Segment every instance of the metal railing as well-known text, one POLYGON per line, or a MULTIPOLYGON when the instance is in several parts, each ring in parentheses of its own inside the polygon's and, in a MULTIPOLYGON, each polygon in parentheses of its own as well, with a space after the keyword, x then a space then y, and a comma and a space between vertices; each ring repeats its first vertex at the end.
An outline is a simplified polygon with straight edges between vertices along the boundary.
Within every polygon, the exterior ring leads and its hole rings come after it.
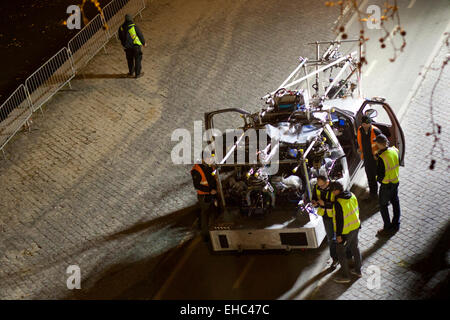
POLYGON ((29 119, 32 114, 32 109, 30 100, 25 86, 22 83, 0 107, 0 149, 4 152, 3 148, 9 141, 22 127, 29 119))
POLYGON ((74 68, 77 71, 81 70, 102 48, 104 48, 109 39, 103 20, 99 14, 94 18, 79 32, 68 42, 68 48, 72 56, 74 68))
POLYGON ((101 14, 96 16, 68 42, 68 46, 63 48, 26 79, 25 84, 21 84, 0 107, 0 150, 4 153, 4 147, 12 138, 27 122, 35 111, 42 108, 45 103, 67 84, 71 87, 70 82, 81 69, 87 65, 90 61, 102 48, 106 51, 105 47, 112 36, 117 33, 126 13, 135 17, 145 9, 145 0, 113 0, 104 7, 101 14))
POLYGON ((30 76, 26 79, 25 83, 33 109, 33 112, 41 108, 43 104, 49 100, 53 95, 68 83, 70 87, 70 80, 76 75, 72 64, 72 60, 69 54, 68 49, 64 47, 56 54, 30 76))

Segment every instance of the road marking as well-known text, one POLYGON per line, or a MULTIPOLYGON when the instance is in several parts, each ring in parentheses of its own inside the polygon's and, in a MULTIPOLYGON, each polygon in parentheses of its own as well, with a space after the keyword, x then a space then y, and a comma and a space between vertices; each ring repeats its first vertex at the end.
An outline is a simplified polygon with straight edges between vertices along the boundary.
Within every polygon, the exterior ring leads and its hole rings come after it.
POLYGON ((409 9, 413 7, 416 1, 417 0, 411 0, 411 1, 407 8, 409 9))
MULTIPOLYGON (((347 23, 345 26, 345 30, 348 31, 350 27, 353 23, 359 16, 357 12, 355 12, 353 16, 351 18, 347 23)), ((361 11, 362 11, 362 8, 367 7, 367 4, 368 0, 364 0, 361 4, 358 9, 361 11)), ((340 38, 339 36, 335 39, 338 40, 340 38)))
POLYGON ((444 32, 450 32, 450 21, 441 36, 439 40, 431 52, 427 60, 420 73, 420 77, 417 77, 405 101, 397 114, 397 117, 400 123, 401 123, 404 116, 413 98, 414 98, 418 91, 422 82, 425 78, 429 68, 442 45, 444 45, 444 40, 446 36, 444 32))
POLYGON ((251 257, 249 261, 245 267, 244 268, 240 275, 233 285, 233 289, 235 289, 239 288, 240 285, 246 275, 250 269, 250 268, 254 262, 255 258, 256 257, 251 257))
POLYGON ((197 236, 199 237, 194 238, 193 240, 187 249, 184 255, 173 271, 153 299, 156 300, 160 300, 162 296, 172 282, 176 275, 186 262, 192 253, 194 249, 200 241, 201 237, 197 236))
POLYGON ((371 72, 377 63, 377 60, 373 60, 372 64, 371 62, 367 70, 364 74, 365 77, 367 77, 371 72))

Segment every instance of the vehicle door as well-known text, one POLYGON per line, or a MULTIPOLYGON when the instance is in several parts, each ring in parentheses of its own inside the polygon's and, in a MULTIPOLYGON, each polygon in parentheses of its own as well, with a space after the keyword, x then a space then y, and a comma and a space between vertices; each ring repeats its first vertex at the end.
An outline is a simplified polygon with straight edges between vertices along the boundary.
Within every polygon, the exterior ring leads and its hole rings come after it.
POLYGON ((337 137, 341 146, 342 147, 347 158, 349 172, 351 177, 359 169, 360 165, 361 159, 357 151, 358 150, 357 141, 355 133, 356 133, 353 113, 349 114, 348 111, 335 108, 333 113, 331 114, 332 118, 333 126, 333 131, 337 137))
POLYGON ((404 134, 397 118, 393 110, 384 100, 365 100, 356 115, 356 119, 357 129, 361 124, 362 115, 366 115, 373 119, 372 124, 381 130, 383 134, 387 137, 391 146, 396 146, 399 150, 399 162, 401 166, 404 166, 405 142, 404 134))
MULTIPOLYGON (((208 144, 214 140, 214 146, 217 147, 216 154, 216 161, 221 162, 235 142, 237 141, 236 135, 233 140, 228 141, 230 137, 233 138, 234 131, 238 132, 246 127, 247 124, 243 116, 250 114, 245 110, 237 108, 229 108, 206 113, 205 114, 205 126, 208 144), (229 136, 227 132, 231 134, 229 136)), ((238 148, 245 150, 245 143, 248 143, 248 136, 239 143, 238 148)), ((237 159, 237 149, 236 149, 231 159, 237 159)))

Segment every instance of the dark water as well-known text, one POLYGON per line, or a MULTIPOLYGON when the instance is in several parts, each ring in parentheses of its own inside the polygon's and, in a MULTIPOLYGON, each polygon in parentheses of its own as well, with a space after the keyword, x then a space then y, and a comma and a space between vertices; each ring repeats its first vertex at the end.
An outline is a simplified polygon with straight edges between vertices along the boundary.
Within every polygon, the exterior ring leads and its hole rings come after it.
MULTIPOLYGON (((62 23, 70 16, 66 12, 68 5, 81 5, 83 0, 0 0, 0 104, 4 102, 9 96, 20 84, 24 83, 25 79, 63 47, 68 45, 67 43, 79 30, 70 30, 62 23)), ((88 21, 93 18, 98 12, 94 4, 87 0, 83 10, 88 21)), ((112 0, 98 0, 102 8, 112 0)))

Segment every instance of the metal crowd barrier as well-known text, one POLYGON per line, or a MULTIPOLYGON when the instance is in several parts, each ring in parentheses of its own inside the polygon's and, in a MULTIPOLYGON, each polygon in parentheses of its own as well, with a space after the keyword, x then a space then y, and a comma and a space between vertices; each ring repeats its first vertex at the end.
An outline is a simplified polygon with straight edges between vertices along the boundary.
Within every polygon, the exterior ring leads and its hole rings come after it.
POLYGON ((31 103, 26 88, 22 83, 0 107, 0 148, 4 154, 3 148, 9 141, 22 127, 29 119, 32 114, 32 110, 31 103))
POLYGON ((145 8, 145 0, 113 0, 102 9, 103 15, 99 14, 94 18, 68 42, 68 46, 63 48, 25 80, 25 85, 21 84, 0 107, 0 149, 4 153, 3 148, 31 117, 33 112, 39 109, 42 111, 42 105, 48 101, 52 96, 68 83, 70 87, 70 81, 102 48, 106 51, 105 47, 110 38, 115 34, 122 23, 126 12, 134 17, 141 13, 145 8))
POLYGON ((71 58, 66 47, 64 47, 29 77, 25 80, 25 85, 28 90, 29 96, 32 106, 34 112, 42 107, 42 105, 46 102, 57 92, 68 83, 70 87, 70 80, 76 75, 73 67, 71 58))
POLYGON ((109 39, 108 35, 106 31, 102 17, 99 14, 94 18, 68 42, 68 48, 72 56, 74 68, 76 72, 80 70, 104 47, 106 53, 105 46, 109 39))

